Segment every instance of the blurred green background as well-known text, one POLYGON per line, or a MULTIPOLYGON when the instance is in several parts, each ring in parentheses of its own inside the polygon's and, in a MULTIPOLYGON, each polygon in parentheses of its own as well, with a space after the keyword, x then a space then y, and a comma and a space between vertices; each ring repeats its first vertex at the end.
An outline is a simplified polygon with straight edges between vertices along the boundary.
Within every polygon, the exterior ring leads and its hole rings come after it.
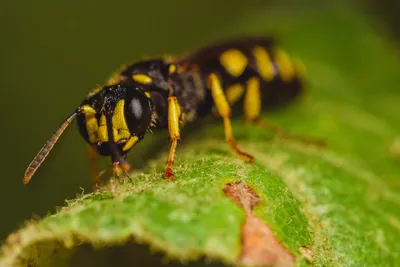
MULTIPOLYGON (((2 150, 1 157, 0 202, 2 213, 0 224, 0 239, 4 239, 7 234, 21 226, 26 219, 41 217, 53 211, 55 207, 63 205, 65 199, 72 198, 83 189, 87 192, 91 188, 86 147, 74 124, 65 134, 28 186, 24 186, 21 181, 26 167, 58 125, 80 102, 95 85, 103 83, 110 74, 121 65, 150 56, 169 54, 178 54, 225 37, 251 33, 252 29, 242 28, 240 22, 259 10, 275 5, 274 1, 215 1, 209 0, 195 1, 102 1, 87 0, 83 1, 7 1, 1 3, 0 27, 1 31, 1 89, 3 97, 1 108, 1 130, 2 150)), ((358 8, 376 17, 372 26, 395 42, 400 30, 400 26, 396 11, 400 10, 399 3, 394 1, 373 1, 352 2, 358 8)), ((304 8, 330 8, 335 6, 335 2, 322 4, 317 1, 307 1, 294 5, 294 1, 279 1, 287 9, 304 8)), ((141 166, 135 160, 145 155, 142 147, 129 154, 135 167, 141 166)), ((102 166, 109 166, 109 159, 102 159, 102 166)))

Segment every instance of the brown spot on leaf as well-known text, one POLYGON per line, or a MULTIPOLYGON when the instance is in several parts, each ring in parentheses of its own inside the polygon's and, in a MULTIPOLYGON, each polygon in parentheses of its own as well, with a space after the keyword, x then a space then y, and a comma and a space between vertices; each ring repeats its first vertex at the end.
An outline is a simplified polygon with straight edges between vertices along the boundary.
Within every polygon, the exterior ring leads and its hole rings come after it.
POLYGON ((242 228, 242 252, 238 263, 250 266, 269 265, 283 267, 294 266, 294 256, 280 244, 267 224, 265 223, 252 212, 259 202, 260 200, 258 195, 251 187, 240 181, 239 182, 229 183, 224 186, 224 193, 233 200, 246 211, 246 218, 242 228))
POLYGON ((254 208, 256 207, 260 200, 258 194, 250 187, 243 183, 244 182, 238 181, 240 182, 228 183, 224 188, 224 193, 230 197, 232 199, 238 204, 245 209, 246 213, 249 212, 251 213, 254 208))

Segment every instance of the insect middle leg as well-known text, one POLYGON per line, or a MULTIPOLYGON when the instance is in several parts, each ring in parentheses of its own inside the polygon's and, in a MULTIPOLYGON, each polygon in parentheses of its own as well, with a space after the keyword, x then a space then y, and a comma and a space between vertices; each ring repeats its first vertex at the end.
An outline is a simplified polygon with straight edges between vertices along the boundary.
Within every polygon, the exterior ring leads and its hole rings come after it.
POLYGON ((181 114, 181 110, 178 102, 176 97, 172 96, 168 98, 168 128, 171 141, 171 145, 169 154, 165 171, 165 177, 170 180, 172 180, 174 175, 173 174, 173 167, 178 140, 180 140, 180 134, 179 121, 181 114))
POLYGON ((262 127, 267 130, 276 134, 281 138, 294 140, 299 141, 306 144, 311 144, 323 147, 327 145, 325 141, 306 136, 291 134, 271 123, 263 120, 260 118, 261 108, 262 103, 261 102, 262 97, 261 94, 260 83, 259 78, 253 77, 248 80, 247 85, 246 93, 244 101, 244 114, 246 122, 250 122, 251 123, 262 127))
POLYGON ((230 120, 231 110, 230 106, 227 100, 219 79, 216 74, 213 73, 208 76, 208 86, 211 90, 213 99, 217 109, 218 113, 220 114, 224 121, 225 139, 229 144, 232 150, 234 150, 239 156, 244 157, 247 161, 252 162, 254 161, 254 157, 247 153, 240 150, 235 141, 233 136, 231 122, 230 120))

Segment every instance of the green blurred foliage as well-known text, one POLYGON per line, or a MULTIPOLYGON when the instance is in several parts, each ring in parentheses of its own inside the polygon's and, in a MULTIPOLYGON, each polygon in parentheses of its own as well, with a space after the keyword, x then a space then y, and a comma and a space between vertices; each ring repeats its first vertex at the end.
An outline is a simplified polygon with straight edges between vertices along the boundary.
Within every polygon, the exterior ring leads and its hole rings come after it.
MULTIPOLYGON (((262 6, 266 6, 268 1, 182 1, 119 1, 115 2, 90 0, 88 1, 66 1, 62 2, 48 1, 2 2, 0 11, 1 41, 0 55, 1 59, 1 91, 3 92, 1 137, 3 143, 0 164, 2 171, 0 201, 0 206, 5 213, 0 223, 0 238, 4 238, 9 232, 15 229, 32 216, 43 216, 49 211, 53 211, 55 206, 63 204, 65 199, 74 197, 76 193, 89 190, 90 184, 86 147, 74 126, 68 130, 40 170, 28 186, 23 186, 21 180, 26 166, 57 126, 80 102, 89 90, 106 79, 119 65, 150 56, 180 53, 225 37, 246 33, 240 25, 240 20, 262 6)), ((152 155, 147 152, 144 145, 131 153, 130 157, 135 167, 142 166, 143 160, 152 155)), ((315 1, 307 1, 309 8, 316 8, 321 5, 315 1)), ((109 166, 109 159, 102 159, 103 166, 109 166)), ((287 2, 287 8, 296 8, 287 2)), ((312 43, 312 39, 303 41, 312 43)))

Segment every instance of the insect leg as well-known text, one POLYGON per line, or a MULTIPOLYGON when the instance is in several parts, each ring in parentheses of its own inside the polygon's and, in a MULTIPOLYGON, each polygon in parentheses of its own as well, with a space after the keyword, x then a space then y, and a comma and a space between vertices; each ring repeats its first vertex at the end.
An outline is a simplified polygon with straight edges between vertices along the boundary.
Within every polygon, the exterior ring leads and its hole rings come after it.
POLYGON ((244 114, 246 122, 249 122, 262 127, 267 130, 277 135, 281 138, 294 140, 302 142, 307 144, 311 144, 319 146, 325 146, 327 145, 325 141, 312 138, 312 137, 297 135, 289 133, 275 125, 269 122, 265 121, 260 118, 261 106, 261 98, 260 83, 258 77, 253 77, 248 80, 246 93, 244 101, 244 114))
POLYGON ((97 190, 99 185, 100 185, 100 178, 101 174, 98 169, 96 163, 97 158, 98 154, 96 149, 95 146, 91 145, 89 145, 88 148, 89 159, 90 165, 91 176, 93 191, 95 191, 97 190))
POLYGON ((230 118, 231 113, 231 109, 225 95, 223 90, 219 79, 216 74, 211 73, 208 78, 208 86, 211 90, 213 99, 217 109, 218 113, 220 114, 224 121, 225 138, 228 143, 233 150, 240 156, 246 158, 247 161, 252 162, 254 161, 254 157, 247 153, 240 150, 235 141, 233 136, 230 118))
POLYGON ((117 144, 114 140, 112 124, 112 119, 111 114, 107 113, 105 115, 106 117, 108 139, 108 143, 109 147, 111 153, 112 161, 113 174, 121 179, 122 175, 128 173, 131 169, 130 165, 126 160, 121 150, 117 145, 117 144))
POLYGON ((165 171, 165 175, 167 179, 172 180, 173 178, 173 167, 175 155, 177 144, 180 139, 180 134, 179 121, 181 113, 181 110, 178 102, 176 97, 169 97, 168 100, 168 128, 171 141, 170 153, 169 154, 167 164, 165 171))

